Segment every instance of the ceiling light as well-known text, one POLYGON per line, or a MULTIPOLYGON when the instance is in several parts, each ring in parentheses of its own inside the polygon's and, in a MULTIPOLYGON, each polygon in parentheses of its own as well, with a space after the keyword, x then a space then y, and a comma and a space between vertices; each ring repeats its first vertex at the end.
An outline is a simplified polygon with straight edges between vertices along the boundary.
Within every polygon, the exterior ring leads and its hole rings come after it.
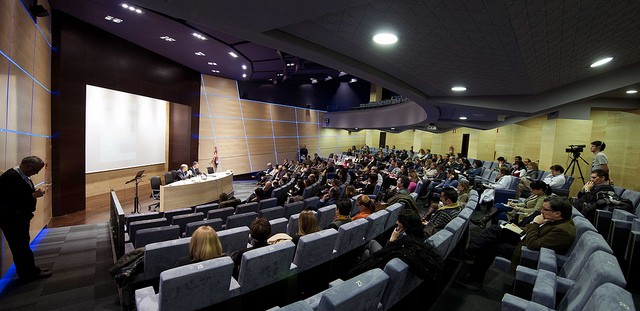
POLYGON ((338 76, 341 77, 345 75, 347 75, 347 73, 342 71, 340 71, 338 76))
POLYGON ((202 56, 206 56, 206 54, 202 52, 198 51, 199 52, 195 52, 195 55, 202 56))
POLYGON ((390 33, 379 33, 373 36, 373 41, 378 44, 385 45, 390 45, 395 43, 398 41, 398 37, 394 34, 390 33))
POLYGON ((105 19, 110 21, 114 18, 113 17, 108 15, 108 16, 105 17, 105 19))
POLYGON ((312 84, 316 84, 318 82, 317 79, 313 78, 310 78, 312 84))
POLYGON ((207 38, 203 35, 195 32, 191 34, 193 35, 193 36, 201 40, 207 40, 207 38))
POLYGON ((105 20, 107 20, 118 24, 122 22, 123 22, 123 20, 109 15, 107 16, 105 16, 105 20))
POLYGON ((135 11, 135 8, 133 6, 129 6, 128 9, 131 11, 135 11))
POLYGON ((247 74, 243 74, 242 77, 245 78, 247 77, 247 74))
POLYGON ((396 129, 393 127, 389 129, 394 130, 396 129))
POLYGON ((325 79, 325 81, 328 81, 333 79, 331 76, 327 76, 325 79))
POLYGON ((452 91, 459 92, 466 91, 467 89, 466 87, 462 86, 455 86, 451 88, 452 91))
POLYGON ((175 39, 168 36, 163 36, 159 38, 162 39, 168 42, 172 42, 176 41, 175 39))
POLYGON ((128 8, 128 5, 126 3, 122 3, 121 6, 126 9, 128 8))
POLYGON ((358 130, 357 126, 355 129, 356 130, 358 130))
POLYGON ((239 57, 238 56, 236 53, 232 52, 228 52, 229 55, 235 58, 239 57))
POLYGON ((349 82, 350 83, 354 83, 358 81, 356 78, 352 78, 349 82))
POLYGON ((612 57, 608 57, 599 60, 591 64, 590 67, 597 67, 605 64, 609 62, 614 58, 612 57))
POLYGON ((283 75, 283 73, 278 73, 277 75, 278 77, 282 77, 283 75))
POLYGON ((215 73, 220 73, 220 71, 218 70, 210 70, 215 73))
POLYGON ((208 62, 208 65, 217 66, 217 63, 215 62, 208 62))
POLYGON ((142 12, 140 9, 136 9, 135 12, 139 14, 143 13, 142 12))
POLYGON ((460 115, 459 120, 467 120, 467 117, 465 116, 461 116, 460 115))
POLYGON ((287 63, 286 65, 287 67, 291 67, 295 66, 295 63, 287 63))
POLYGON ((247 69, 247 66, 246 65, 242 65, 242 69, 245 70, 247 69))
POLYGON ((635 94, 639 91, 635 90, 627 90, 626 93, 629 94, 635 94))

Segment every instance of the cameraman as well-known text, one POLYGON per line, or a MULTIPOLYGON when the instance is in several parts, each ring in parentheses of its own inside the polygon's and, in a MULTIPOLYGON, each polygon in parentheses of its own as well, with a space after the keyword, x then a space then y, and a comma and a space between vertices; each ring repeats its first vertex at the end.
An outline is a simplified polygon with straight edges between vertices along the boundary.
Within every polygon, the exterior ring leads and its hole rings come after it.
POLYGON ((602 169, 609 172, 608 163, 608 158, 603 152, 606 146, 605 142, 599 141, 592 141, 591 144, 591 151, 595 156, 592 162, 592 171, 598 169, 602 169))

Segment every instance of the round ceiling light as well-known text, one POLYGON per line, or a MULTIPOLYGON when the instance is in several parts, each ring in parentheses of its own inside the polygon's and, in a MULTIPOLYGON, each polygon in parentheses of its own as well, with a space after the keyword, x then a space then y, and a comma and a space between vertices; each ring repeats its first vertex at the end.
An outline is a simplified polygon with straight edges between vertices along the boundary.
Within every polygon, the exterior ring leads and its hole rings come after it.
POLYGON ((383 45, 389 45, 394 44, 398 41, 398 37, 394 34, 390 33, 379 33, 373 36, 373 41, 378 44, 383 45))
POLYGON ((455 86, 451 88, 452 91, 459 92, 466 91, 467 89, 466 87, 462 86, 455 86))
POLYGON ((605 64, 609 62, 614 58, 612 57, 607 57, 602 59, 601 59, 591 64, 590 67, 597 67, 605 64))

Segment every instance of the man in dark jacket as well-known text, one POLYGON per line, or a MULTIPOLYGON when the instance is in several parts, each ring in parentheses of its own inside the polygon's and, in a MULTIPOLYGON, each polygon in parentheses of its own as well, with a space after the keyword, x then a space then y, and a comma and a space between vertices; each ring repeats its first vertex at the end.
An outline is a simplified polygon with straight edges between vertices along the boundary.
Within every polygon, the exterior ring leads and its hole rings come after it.
POLYGON ((51 276, 50 270, 38 268, 35 264, 34 255, 29 246, 30 240, 29 230, 30 220, 34 217, 33 213, 36 209, 36 199, 44 195, 44 190, 35 188, 30 177, 37 174, 46 165, 38 156, 29 156, 21 160, 20 165, 4 172, 0 177, 0 227, 8 243, 13 255, 13 259, 19 279, 27 281, 51 276))
POLYGON ((606 193, 606 192, 615 194, 614 188, 610 185, 609 174, 605 169, 594 169, 591 174, 590 181, 585 184, 572 203, 572 205, 582 213, 588 220, 593 220, 595 214, 595 210, 598 208, 597 203, 600 193, 606 193))

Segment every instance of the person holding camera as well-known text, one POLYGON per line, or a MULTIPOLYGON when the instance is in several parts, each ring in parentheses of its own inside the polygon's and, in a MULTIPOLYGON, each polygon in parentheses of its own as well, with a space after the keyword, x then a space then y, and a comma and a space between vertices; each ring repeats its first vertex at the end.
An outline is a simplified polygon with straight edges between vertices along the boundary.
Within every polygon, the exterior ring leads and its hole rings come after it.
POLYGON ((597 169, 602 169, 609 172, 608 163, 608 158, 603 152, 606 146, 605 142, 599 141, 592 141, 591 144, 591 151, 595 156, 592 162, 591 170, 593 171, 597 169))

